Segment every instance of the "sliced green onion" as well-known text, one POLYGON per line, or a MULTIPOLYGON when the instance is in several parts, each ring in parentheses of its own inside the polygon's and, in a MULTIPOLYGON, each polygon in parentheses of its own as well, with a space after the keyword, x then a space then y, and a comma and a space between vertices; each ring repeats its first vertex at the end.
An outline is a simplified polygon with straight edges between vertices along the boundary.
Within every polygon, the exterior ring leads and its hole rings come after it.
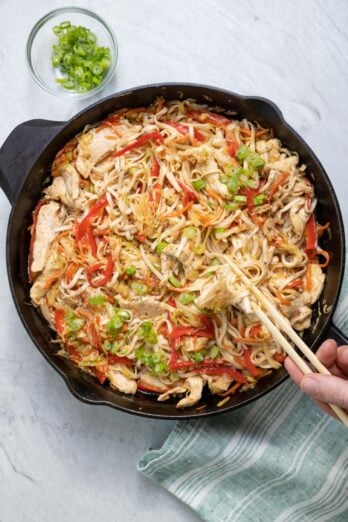
POLYGON ((223 208, 227 209, 228 210, 234 211, 238 209, 239 207, 237 203, 236 202, 233 202, 229 203, 223 204, 223 208))
POLYGON ((68 330, 69 332, 73 332, 81 330, 85 323, 84 319, 76 317, 76 318, 70 321, 68 325, 68 330))
POLYGON ((88 300, 89 304, 93 306, 95 306, 103 304, 105 301, 105 296, 101 295, 97 295, 91 296, 88 300))
POLYGON ((230 192, 234 194, 234 193, 238 192, 239 189, 241 184, 239 179, 237 175, 235 175, 230 177, 229 176, 227 183, 226 183, 228 191, 230 192))
POLYGON ((218 258, 213 258, 210 264, 210 266, 217 266, 221 264, 218 258))
POLYGON ((196 297, 194 293, 183 293, 178 297, 179 302, 185 305, 192 303, 195 299, 196 297))
POLYGON ((194 190, 200 191, 205 188, 207 184, 205 180, 204 179, 200 179, 193 182, 192 181, 192 186, 196 189, 194 190))
POLYGON ((143 295, 147 294, 148 290, 148 288, 146 284, 139 283, 137 282, 133 282, 131 286, 132 290, 139 295, 143 295))
POLYGON ((131 316, 130 312, 126 310, 117 308, 114 308, 115 314, 117 316, 123 321, 127 321, 130 320, 131 316))
POLYGON ((237 150, 236 155, 236 156, 240 162, 246 159, 250 153, 250 151, 249 147, 243 145, 237 150))
POLYGON ((247 197, 243 195, 235 195, 237 196, 233 196, 235 197, 233 198, 235 202, 242 203, 246 203, 247 201, 247 197))
POLYGON ((214 229, 215 238, 218 235, 223 233, 226 232, 226 228, 224 227, 221 227, 214 229))
POLYGON ((264 194, 258 194, 258 195, 254 197, 253 202, 255 206, 260 205, 264 203, 266 199, 266 195, 264 194))
POLYGON ((214 359, 218 356, 219 352, 220 351, 218 346, 216 345, 214 345, 210 348, 209 353, 209 357, 210 359, 214 359))
POLYGON ((193 356, 194 361, 197 363, 199 363, 203 362, 204 358, 204 354, 201 352, 196 352, 193 356))
POLYGON ((164 241, 160 242, 156 247, 156 252, 160 254, 161 254, 168 245, 168 243, 164 241))
POLYGON ((51 62, 54 67, 59 67, 61 73, 66 75, 62 78, 55 79, 64 89, 75 90, 82 93, 90 90, 101 83, 107 71, 111 64, 111 56, 110 49, 105 47, 101 47, 97 45, 97 36, 85 27, 72 25, 70 21, 65 21, 53 27, 53 31, 56 35, 58 39, 58 44, 52 46, 52 53, 51 62))
POLYGON ((182 286, 181 282, 174 276, 170 276, 168 279, 168 280, 174 287, 179 288, 182 286))
POLYGON ((193 247, 192 250, 196 255, 200 255, 204 254, 205 250, 205 245, 203 244, 198 245, 197 247, 193 247))
POLYGON ((123 323, 122 319, 118 316, 113 316, 107 324, 107 330, 109 334, 115 334, 119 332, 123 325, 123 323))
POLYGON ((148 320, 142 323, 139 328, 138 333, 139 338, 152 345, 157 344, 158 340, 157 334, 152 322, 148 320))
POLYGON ((132 265, 127 268, 126 269, 125 271, 126 275, 132 276, 133 275, 136 273, 137 269, 135 266, 132 265))
POLYGON ((256 156, 252 157, 250 162, 253 168, 257 170, 259 170, 263 168, 265 164, 265 162, 263 158, 261 156, 255 155, 256 156))
POLYGON ((190 227, 185 228, 183 234, 187 239, 193 239, 195 238, 197 234, 197 230, 196 227, 192 226, 188 226, 190 227))

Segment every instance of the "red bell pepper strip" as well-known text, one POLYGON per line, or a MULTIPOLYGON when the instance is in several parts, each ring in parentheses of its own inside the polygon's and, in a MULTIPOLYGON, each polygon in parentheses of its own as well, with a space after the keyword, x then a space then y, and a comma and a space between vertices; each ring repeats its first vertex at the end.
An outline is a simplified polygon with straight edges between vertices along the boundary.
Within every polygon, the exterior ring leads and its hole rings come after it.
POLYGON ((105 384, 103 383, 107 380, 107 376, 108 366, 106 363, 105 365, 101 365, 97 367, 94 367, 93 371, 96 376, 101 384, 105 384))
POLYGON ((232 140, 226 139, 227 149, 228 154, 232 157, 235 157, 238 146, 236 141, 234 140, 232 140))
POLYGON ((314 214, 312 213, 306 224, 305 229, 306 242, 306 246, 305 249, 307 254, 312 251, 316 249, 318 244, 317 239, 316 225, 315 222, 314 214))
POLYGON ((168 335, 169 339, 172 340, 179 338, 183 336, 198 337, 204 337, 210 339, 214 338, 214 332, 209 328, 199 328, 188 326, 179 326, 172 329, 172 330, 168 335))
POLYGON ((256 378, 260 376, 260 372, 256 366, 253 363, 251 359, 251 355, 249 350, 244 350, 243 356, 245 367, 247 368, 251 375, 252 376, 256 378))
POLYGON ((255 325, 251 327, 249 331, 249 336, 252 337, 256 337, 260 334, 262 330, 262 326, 260 325, 255 325))
POLYGON ((167 302, 167 304, 175 308, 177 307, 175 298, 170 298, 167 302))
POLYGON ((250 214, 253 213, 254 209, 254 199, 255 197, 258 193, 258 189, 247 188, 245 191, 245 192, 247 199, 247 207, 250 214))
POLYGON ((285 286, 287 287, 285 288, 303 288, 304 284, 304 280, 299 278, 293 280, 285 286))
POLYGON ((153 132, 146 133, 136 140, 118 151, 117 151, 113 153, 113 157, 118 157, 135 148, 137 148, 143 145, 152 140, 153 140, 158 143, 158 142, 162 143, 163 141, 163 136, 157 131, 151 131, 153 132))
POLYGON ((152 192, 150 192, 149 196, 149 200, 158 204, 160 200, 161 197, 162 185, 161 183, 155 183, 152 187, 152 192))
POLYGON ((61 335, 63 333, 64 329, 64 321, 65 313, 63 309, 57 309, 56 308, 54 317, 55 327, 56 332, 61 335))
POLYGON ((88 226, 86 229, 85 237, 86 237, 92 253, 94 257, 95 256, 97 255, 97 245, 95 237, 91 226, 88 226))
POLYGON ((194 202, 197 200, 196 194, 189 189, 186 185, 179 180, 177 180, 177 181, 179 185, 182 189, 185 195, 184 197, 183 204, 184 207, 190 203, 191 201, 194 202))
POLYGON ((231 123, 231 120, 219 114, 213 112, 207 111, 193 111, 189 113, 188 112, 187 116, 201 123, 210 123, 215 125, 218 127, 225 127, 231 123))
POLYGON ((138 232, 140 233, 135 234, 137 235, 135 236, 138 241, 142 243, 145 243, 146 239, 146 236, 142 233, 138 232))
POLYGON ((77 363, 81 360, 81 356, 75 347, 69 344, 66 344, 64 345, 70 356, 70 358, 73 362, 77 363))
POLYGON ((92 287, 97 288, 102 286, 106 284, 111 278, 113 274, 113 267, 114 263, 111 254, 108 259, 104 269, 102 272, 102 278, 96 281, 92 279, 92 274, 98 271, 104 266, 103 263, 97 263, 91 266, 87 270, 87 278, 89 282, 92 287))
POLYGON ((99 199, 91 209, 87 215, 79 224, 77 228, 76 235, 76 240, 79 241, 86 235, 87 229, 91 227, 92 220, 108 205, 106 194, 99 199))
POLYGON ((128 366, 132 366, 134 363, 135 362, 128 358, 123 356, 119 356, 112 354, 108 354, 107 359, 108 357, 108 363, 111 364, 117 364, 115 363, 123 364, 128 366))
POLYGON ((151 166, 151 176, 154 177, 159 177, 160 171, 160 166, 155 156, 152 157, 151 166))
MULTIPOLYGON (((189 135, 189 127, 173 121, 167 121, 166 124, 169 125, 174 128, 180 133, 184 135, 189 135)), ((205 137, 201 132, 196 129, 194 129, 194 138, 198 141, 203 142, 205 141, 205 137)))

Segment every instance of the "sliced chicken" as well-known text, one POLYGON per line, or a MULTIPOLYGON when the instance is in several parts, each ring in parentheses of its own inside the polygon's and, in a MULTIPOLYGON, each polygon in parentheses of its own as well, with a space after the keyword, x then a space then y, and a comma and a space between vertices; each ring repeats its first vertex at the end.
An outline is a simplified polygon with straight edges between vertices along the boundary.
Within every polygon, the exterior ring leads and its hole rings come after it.
POLYGON ((299 238, 303 235, 306 223, 308 219, 310 212, 306 207, 305 201, 304 204, 301 206, 298 205, 291 207, 289 215, 290 215, 290 219, 296 234, 299 238))
POLYGON ((30 290, 30 296, 34 304, 37 305, 41 304, 41 300, 47 293, 51 286, 53 281, 61 275, 63 268, 63 262, 59 258, 55 252, 51 252, 46 262, 44 269, 40 275, 36 279, 30 290))
POLYGON ((310 291, 306 291, 303 293, 308 299, 306 304, 314 304, 318 300, 321 293, 323 289, 325 280, 325 275, 321 268, 318 264, 309 264, 309 270, 311 271, 311 275, 312 287, 310 291))
POLYGON ((127 394, 135 394, 137 389, 137 381, 133 378, 131 373, 126 366, 121 364, 120 364, 110 366, 107 374, 110 381, 110 385, 115 389, 127 394))
POLYGON ((158 396, 158 401, 164 401, 168 399, 171 396, 181 395, 187 391, 187 386, 185 385, 180 385, 176 387, 170 389, 164 393, 158 396))
POLYGON ((35 230, 31 231, 34 235, 34 242, 32 254, 33 260, 31 266, 31 272, 36 273, 42 271, 48 258, 49 248, 56 234, 55 229, 61 225, 62 221, 59 211, 60 207, 58 203, 51 201, 48 203, 43 205, 38 212, 37 220, 35 230))
POLYGON ((115 135, 109 127, 104 128, 92 129, 78 137, 78 152, 76 162, 76 167, 79 172, 84 178, 88 178, 92 168, 95 166, 111 152, 115 149, 119 138, 115 135))
POLYGON ((188 388, 188 395, 179 401, 176 406, 178 408, 183 408, 195 405, 201 398, 204 384, 203 378, 199 376, 195 376, 193 377, 189 377, 186 381, 188 388))
POLYGON ((297 306, 293 305, 287 309, 286 315, 289 319, 291 324, 295 329, 300 331, 310 327, 312 314, 312 310, 307 306, 305 305, 301 306, 297 306))
POLYGON ((206 376, 208 384, 208 386, 212 394, 216 394, 221 393, 227 391, 232 381, 232 379, 224 375, 215 377, 210 376, 206 376))
POLYGON ((77 138, 75 137, 69 141, 56 155, 52 165, 52 170, 51 172, 53 177, 61 175, 61 169, 73 160, 75 150, 77 146, 77 138))
POLYGON ((285 172, 290 172, 293 168, 297 166, 298 162, 298 157, 296 156, 291 156, 274 162, 270 162, 266 164, 265 169, 272 169, 285 172))
POLYGON ((122 308, 132 312, 135 316, 141 319, 153 319, 166 312, 166 305, 160 302, 154 297, 146 296, 142 298, 137 298, 130 301, 118 296, 117 300, 122 308))
POLYGON ((61 175, 54 178, 52 185, 50 185, 46 191, 46 193, 50 198, 55 199, 60 199, 66 206, 71 207, 75 207, 75 202, 78 198, 80 193, 79 182, 80 184, 80 177, 78 173, 74 167, 69 163, 62 171, 61 175))
POLYGON ((163 393, 168 389, 166 385, 157 377, 144 372, 144 373, 141 374, 139 379, 139 383, 142 384, 150 389, 159 393, 163 393))

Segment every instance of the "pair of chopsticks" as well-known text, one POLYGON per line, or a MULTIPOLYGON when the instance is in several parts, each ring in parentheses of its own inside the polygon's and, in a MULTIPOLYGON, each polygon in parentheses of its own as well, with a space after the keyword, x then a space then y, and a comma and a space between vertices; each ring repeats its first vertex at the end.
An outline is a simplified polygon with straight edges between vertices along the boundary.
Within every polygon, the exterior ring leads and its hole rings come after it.
MULTIPOLYGON (((331 375, 328 369, 324 366, 296 332, 292 328, 288 319, 283 316, 272 303, 248 278, 228 256, 222 255, 223 258, 233 271, 240 279, 245 286, 254 296, 257 300, 268 312, 270 317, 276 322, 277 327, 258 305, 252 303, 253 312, 255 313, 263 325, 268 329, 275 341, 279 343, 287 354, 304 374, 314 373, 308 365, 299 355, 294 348, 288 341, 280 331, 284 332, 294 343, 297 347, 319 373, 326 375, 331 375)), ((330 403, 329 405, 344 425, 348 427, 348 414, 341 408, 330 403)))

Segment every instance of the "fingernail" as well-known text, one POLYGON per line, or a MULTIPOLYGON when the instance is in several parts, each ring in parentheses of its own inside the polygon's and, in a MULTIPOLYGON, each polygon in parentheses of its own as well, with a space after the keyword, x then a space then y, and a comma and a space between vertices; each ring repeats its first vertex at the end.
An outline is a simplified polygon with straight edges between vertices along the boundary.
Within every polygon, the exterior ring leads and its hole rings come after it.
POLYGON ((301 388, 304 392, 309 394, 312 395, 317 395, 319 391, 319 385, 316 379, 314 379, 310 377, 304 377, 302 380, 301 384, 301 388))

